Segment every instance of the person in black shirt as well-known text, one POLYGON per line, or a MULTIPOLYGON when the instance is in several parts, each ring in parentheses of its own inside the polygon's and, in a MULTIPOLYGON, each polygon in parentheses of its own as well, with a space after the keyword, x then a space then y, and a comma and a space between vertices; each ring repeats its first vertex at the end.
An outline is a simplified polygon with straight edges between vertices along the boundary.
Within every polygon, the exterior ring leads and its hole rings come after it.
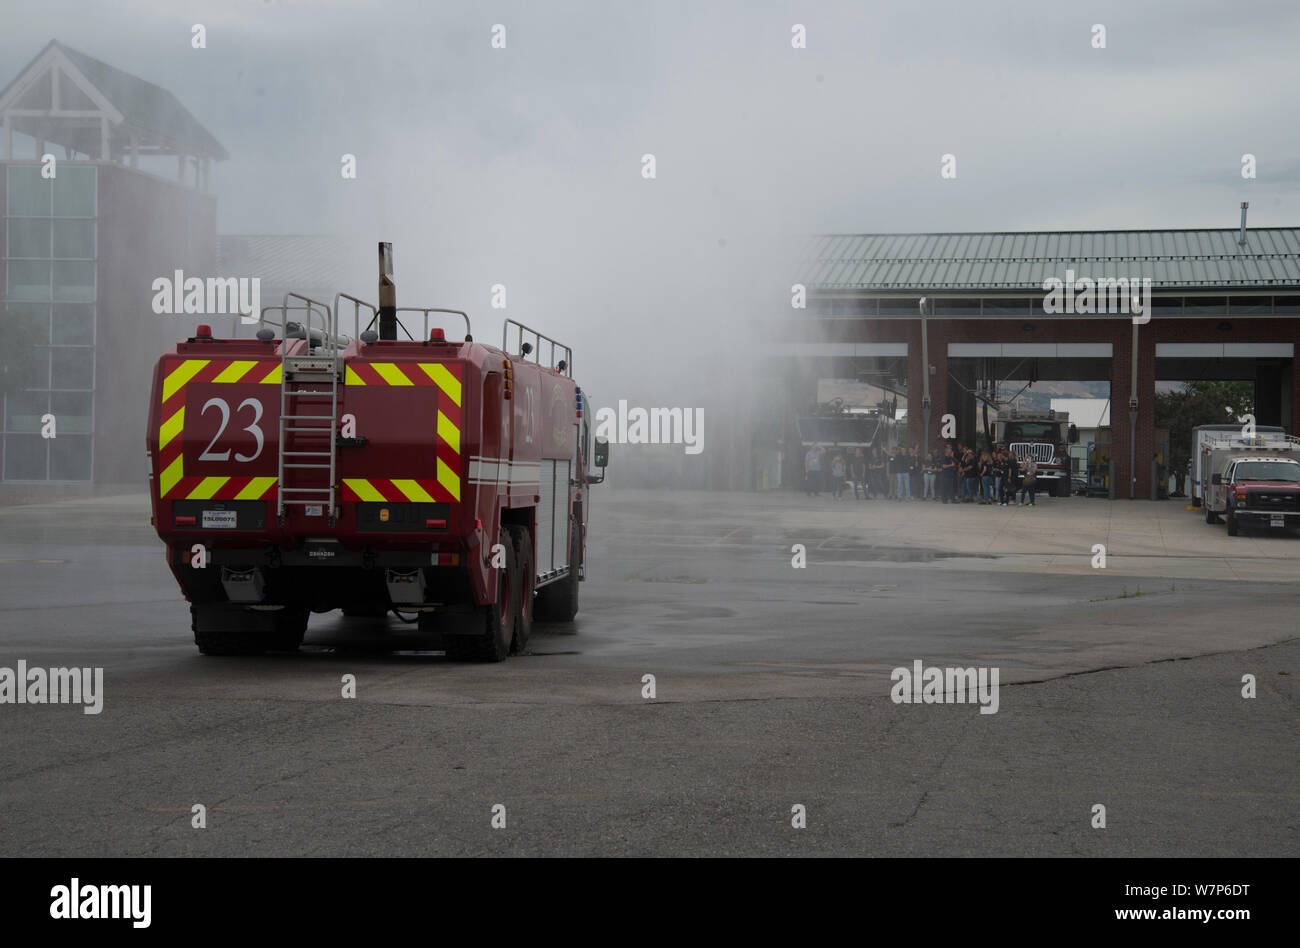
POLYGON ((868 464, 869 480, 869 499, 873 496, 878 500, 886 495, 886 464, 885 457, 878 446, 873 446, 868 464))
POLYGON ((994 491, 992 502, 1001 505, 1002 490, 1007 474, 1006 451, 999 450, 994 454, 992 467, 994 484, 994 491))
POLYGON ((1006 455, 1006 475, 1003 481, 1001 496, 1001 506, 1008 506, 1010 501, 1014 499, 1018 483, 1019 468, 1018 460, 1014 454, 1008 451, 1006 455))
POLYGON ((947 445, 944 449, 944 453, 940 465, 941 497, 944 504, 955 502, 955 494, 957 462, 952 445, 947 445))

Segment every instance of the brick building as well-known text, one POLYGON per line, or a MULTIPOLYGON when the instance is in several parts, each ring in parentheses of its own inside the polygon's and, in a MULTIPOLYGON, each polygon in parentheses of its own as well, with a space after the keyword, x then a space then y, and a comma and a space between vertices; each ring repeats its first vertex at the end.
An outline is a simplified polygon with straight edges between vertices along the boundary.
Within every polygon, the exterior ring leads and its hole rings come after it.
POLYGON ((907 411, 908 439, 935 447, 944 413, 956 416, 958 440, 975 442, 977 394, 1007 379, 1099 381, 1109 383, 1118 497, 1150 498, 1154 447, 1154 397, 1157 380, 1247 379, 1256 385, 1257 424, 1278 424, 1292 432, 1300 414, 1300 382, 1294 373, 1294 352, 1300 340, 1300 228, 1247 228, 1243 228, 1218 230, 826 235, 813 239, 797 272, 807 291, 807 302, 769 336, 783 341, 774 351, 785 404, 780 436, 784 485, 798 484, 802 456, 796 418, 814 402, 818 378, 865 378, 896 392, 907 411), (1052 313, 1045 310, 1045 279, 1066 280, 1070 271, 1077 280, 1115 278, 1151 279, 1151 321, 1136 326, 1130 314, 1052 313), (928 368, 929 406, 923 402, 928 368))

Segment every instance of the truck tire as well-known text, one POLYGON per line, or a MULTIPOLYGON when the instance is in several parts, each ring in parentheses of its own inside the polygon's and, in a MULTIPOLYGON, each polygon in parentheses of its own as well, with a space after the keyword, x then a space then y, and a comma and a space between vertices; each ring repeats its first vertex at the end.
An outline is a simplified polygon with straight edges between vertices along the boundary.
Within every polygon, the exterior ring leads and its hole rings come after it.
POLYGON ((570 568, 568 575, 558 581, 538 590, 535 604, 536 616, 539 620, 547 622, 572 622, 578 611, 579 603, 579 561, 581 556, 580 535, 581 526, 575 519, 571 530, 569 560, 570 568))
POLYGON ((1239 528, 1237 520, 1233 515, 1230 508, 1225 511, 1225 518, 1227 526, 1227 535, 1234 537, 1239 536, 1239 528))
POLYGON ((1205 522, 1208 524, 1215 524, 1219 522, 1219 518, 1208 505, 1205 508, 1205 522))
POLYGON ((498 541, 504 549, 503 575, 498 577, 498 602, 474 607, 468 620, 475 628, 471 634, 445 634, 444 645, 446 655, 453 660, 492 662, 503 662, 509 655, 514 635, 519 599, 518 565, 511 536, 504 528, 499 534, 498 541))
POLYGON ((515 548, 519 591, 515 625, 511 650, 512 655, 524 651, 530 638, 534 614, 534 599, 536 576, 534 564, 532 535, 524 526, 513 526, 509 528, 515 548))
POLYGON ((272 613, 256 614, 237 605, 217 604, 191 605, 192 628, 195 642, 201 654, 208 656, 256 656, 271 651, 297 651, 305 634, 309 613, 307 608, 287 607, 272 613))

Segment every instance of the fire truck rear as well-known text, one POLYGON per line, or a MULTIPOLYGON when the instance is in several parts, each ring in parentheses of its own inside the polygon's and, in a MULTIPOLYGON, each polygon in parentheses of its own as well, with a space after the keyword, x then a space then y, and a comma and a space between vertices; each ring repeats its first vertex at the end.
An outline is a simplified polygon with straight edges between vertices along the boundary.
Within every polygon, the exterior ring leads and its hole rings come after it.
POLYGON ((1013 411, 1010 417, 997 421, 995 441, 998 448, 1010 450, 1022 463, 1031 456, 1037 464, 1037 483, 1040 491, 1046 489, 1053 497, 1068 497, 1071 492, 1071 475, 1068 445, 1078 441, 1078 429, 1069 424, 1068 413, 1054 411, 1026 413, 1013 411))
MULTIPOLYGON (((290 293, 282 306, 263 309, 256 338, 215 338, 207 326, 163 355, 155 369, 147 439, 154 526, 166 545, 166 559, 190 606, 198 650, 211 656, 297 649, 311 613, 341 609, 348 615, 383 616, 391 609, 453 657, 497 661, 526 646, 533 620, 573 621, 584 571, 588 486, 604 479, 590 474, 591 454, 586 397, 574 381, 572 349, 513 320, 506 320, 500 349, 473 340, 467 315, 455 310, 396 306, 389 245, 380 244, 379 306, 339 293, 332 305, 290 293), (452 341, 432 322, 446 316, 464 320, 464 341, 452 341), (423 320, 420 338, 398 339, 404 312, 423 320), (353 336, 339 335, 340 307, 351 309, 353 336)), ((605 467, 607 445, 597 444, 595 465, 605 467)))

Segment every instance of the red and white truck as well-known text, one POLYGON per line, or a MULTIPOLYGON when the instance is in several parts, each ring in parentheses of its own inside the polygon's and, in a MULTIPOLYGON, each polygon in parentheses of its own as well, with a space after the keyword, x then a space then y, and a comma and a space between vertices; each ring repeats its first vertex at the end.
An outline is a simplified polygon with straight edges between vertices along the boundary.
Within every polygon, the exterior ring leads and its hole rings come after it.
POLYGON ((1208 474, 1209 481, 1202 492, 1206 523, 1226 522, 1228 536, 1238 536, 1242 528, 1259 528, 1273 530, 1300 527, 1300 439, 1290 436, 1242 436, 1238 431, 1204 442, 1200 467, 1208 474))
MULTIPOLYGON (((166 545, 167 562, 191 607, 194 640, 203 654, 246 654, 298 648, 311 613, 340 609, 358 615, 408 614, 452 656, 497 661, 526 646, 534 619, 573 621, 585 562, 589 486, 604 479, 590 474, 593 450, 586 396, 574 380, 572 349, 511 319, 506 321, 500 348, 473 340, 467 315, 456 310, 396 306, 389 245, 381 244, 379 306, 339 293, 331 305, 294 294, 260 314, 257 338, 215 338, 207 326, 165 352, 155 368, 147 436, 154 527, 166 545), (429 320, 443 316, 465 320, 464 340, 453 340, 429 320), (398 339, 404 312, 423 320, 419 338, 398 339), (351 308, 353 336, 339 335, 340 308, 351 308)), ((605 468, 608 445, 596 443, 595 467, 605 468)))

